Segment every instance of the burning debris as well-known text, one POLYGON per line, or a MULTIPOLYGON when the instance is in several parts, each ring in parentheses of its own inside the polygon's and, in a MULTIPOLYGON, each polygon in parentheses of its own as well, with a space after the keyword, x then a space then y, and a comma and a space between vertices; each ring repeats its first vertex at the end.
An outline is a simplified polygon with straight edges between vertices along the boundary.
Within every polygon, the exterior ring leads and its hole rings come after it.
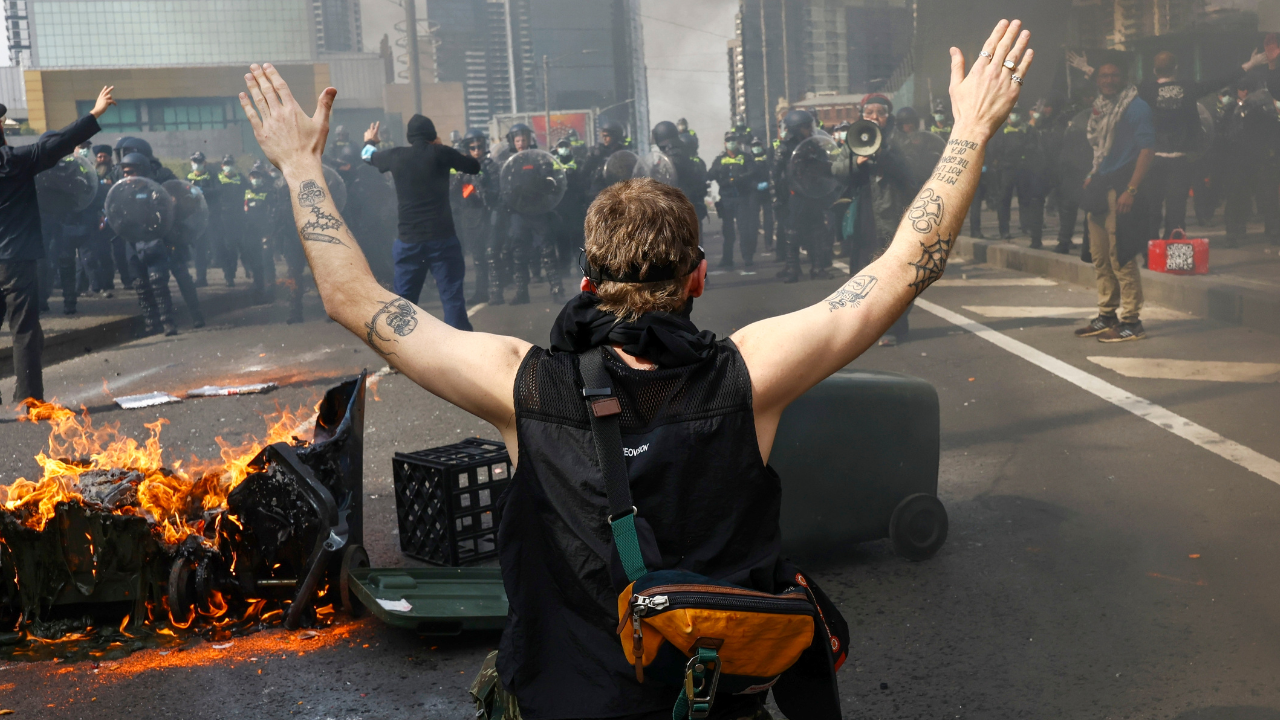
POLYGON ((278 412, 265 439, 234 448, 220 439, 220 460, 165 463, 159 439, 164 419, 147 425, 151 435, 143 444, 119 434, 116 426, 95 427, 89 417, 49 403, 30 409, 29 421, 50 423, 49 447, 35 457, 43 472, 37 481, 21 479, 0 489, 0 645, 10 645, 12 657, 40 657, 45 641, 94 640, 81 647, 91 656, 140 648, 139 637, 162 641, 195 634, 219 640, 279 623, 293 628, 326 624, 338 610, 358 615, 363 609, 345 587, 345 570, 369 564, 362 546, 362 481, 365 374, 328 390, 311 424, 302 413, 278 412))

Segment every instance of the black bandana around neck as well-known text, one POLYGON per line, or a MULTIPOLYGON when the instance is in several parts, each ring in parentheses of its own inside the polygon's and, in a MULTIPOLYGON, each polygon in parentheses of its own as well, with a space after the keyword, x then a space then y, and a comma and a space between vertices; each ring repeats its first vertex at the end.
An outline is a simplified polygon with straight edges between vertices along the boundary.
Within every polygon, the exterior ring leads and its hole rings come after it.
POLYGON ((633 322, 624 321, 598 308, 600 298, 594 293, 583 292, 569 301, 558 316, 551 332, 551 351, 557 352, 579 353, 604 345, 619 345, 626 352, 654 363, 661 367, 678 367, 694 364, 711 356, 716 338, 710 331, 699 331, 690 319, 692 298, 679 313, 656 312, 645 314, 633 322))

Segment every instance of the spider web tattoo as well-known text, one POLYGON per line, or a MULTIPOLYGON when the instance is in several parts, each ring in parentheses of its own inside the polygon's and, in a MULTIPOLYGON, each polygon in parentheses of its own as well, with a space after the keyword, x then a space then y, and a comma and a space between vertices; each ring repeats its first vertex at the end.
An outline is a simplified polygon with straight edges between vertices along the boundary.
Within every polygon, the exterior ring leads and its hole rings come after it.
POLYGON ((915 280, 908 285, 915 290, 916 298, 943 274, 952 247, 955 239, 954 235, 944 237, 941 233, 937 233, 934 241, 928 242, 921 240, 921 256, 914 262, 909 263, 915 270, 915 280))

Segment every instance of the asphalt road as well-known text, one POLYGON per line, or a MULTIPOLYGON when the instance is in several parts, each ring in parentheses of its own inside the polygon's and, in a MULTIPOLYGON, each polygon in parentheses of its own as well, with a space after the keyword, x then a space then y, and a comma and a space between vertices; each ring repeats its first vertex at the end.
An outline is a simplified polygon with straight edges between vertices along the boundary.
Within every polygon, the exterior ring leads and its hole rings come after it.
MULTIPOLYGON (((1280 549, 1280 486, 1253 470, 1280 456, 1280 386, 1266 368, 1235 364, 1280 362, 1280 338, 1150 309, 1147 341, 1110 346, 1070 336, 1077 319, 1046 317, 1040 308, 1090 308, 1092 293, 1011 273, 955 263, 923 299, 1000 334, 982 337, 919 306, 911 313, 911 340, 894 348, 872 348, 853 366, 906 373, 933 382, 941 401, 942 454, 939 493, 950 514, 951 538, 934 559, 914 564, 895 557, 886 540, 840 549, 842 559, 814 570, 854 630, 850 657, 839 678, 847 718, 1176 718, 1180 720, 1280 720, 1278 582, 1270 570, 1280 549), (1144 405, 1132 412, 1066 379, 1085 374, 1204 428, 1200 445, 1174 434, 1181 427, 1144 405)), ((309 640, 281 630, 262 633, 217 650, 205 644, 184 652, 147 651, 115 663, 0 665, 0 708, 35 718, 471 718, 466 688, 496 635, 426 640, 367 619, 332 628, 309 640)), ((283 307, 246 309, 218 326, 168 339, 144 339, 47 369, 47 391, 143 438, 145 422, 167 418, 161 439, 175 457, 216 454, 215 436, 233 440, 264 428, 260 415, 282 405, 312 404, 334 379, 383 364, 351 335, 321 318, 313 298, 305 325, 285 326, 283 307), (178 392, 209 382, 279 380, 283 388, 269 395, 206 399, 136 411, 114 409, 105 393, 178 392)), ((497 432, 393 375, 383 379, 367 410, 365 533, 374 565, 400 565, 390 470, 390 455, 497 432)), ((840 280, 782 285, 766 263, 756 275, 716 274, 693 319, 718 334, 823 299, 840 280)), ((472 318, 478 330, 516 334, 543 344, 556 309, 541 289, 530 306, 481 308, 472 318)), ((0 484, 34 472, 46 429, 0 419, 0 484)), ((7 399, 12 379, 0 383, 7 399)))

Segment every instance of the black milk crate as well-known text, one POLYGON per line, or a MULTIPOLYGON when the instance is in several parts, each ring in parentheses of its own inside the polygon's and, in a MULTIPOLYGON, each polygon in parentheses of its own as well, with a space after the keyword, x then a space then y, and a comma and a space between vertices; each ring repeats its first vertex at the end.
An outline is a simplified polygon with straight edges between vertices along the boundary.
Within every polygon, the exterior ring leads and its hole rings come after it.
POLYGON ((410 453, 394 453, 393 468, 401 551, 410 557, 433 564, 454 567, 495 557, 497 528, 496 501, 509 484, 512 469, 504 442, 470 438, 459 443, 410 453))

